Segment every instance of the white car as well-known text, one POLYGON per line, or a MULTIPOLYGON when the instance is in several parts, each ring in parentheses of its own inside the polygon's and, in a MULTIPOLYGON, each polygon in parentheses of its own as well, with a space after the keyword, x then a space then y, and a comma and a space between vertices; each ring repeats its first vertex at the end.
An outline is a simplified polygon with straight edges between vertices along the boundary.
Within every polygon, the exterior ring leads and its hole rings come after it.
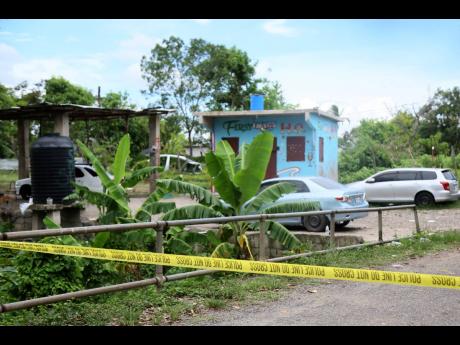
POLYGON ((160 166, 164 167, 164 171, 169 171, 167 170, 175 169, 179 170, 183 172, 187 172, 198 173, 202 171, 202 167, 200 163, 192 160, 184 156, 171 154, 160 154, 160 166))
MULTIPOLYGON (((95 192, 103 192, 103 187, 101 182, 97 174, 93 168, 89 165, 84 164, 80 165, 75 165, 75 182, 80 185, 84 186, 95 192)), ((16 180, 15 186, 16 194, 21 196, 24 200, 28 200, 31 196, 31 178, 25 178, 27 179, 16 180)))
POLYGON ((386 203, 397 203, 414 202, 418 205, 426 206, 438 202, 453 201, 458 200, 460 196, 457 179, 451 170, 438 168, 397 168, 383 171, 373 175, 365 180, 349 184, 346 186, 360 188, 365 190, 367 202, 386 203))

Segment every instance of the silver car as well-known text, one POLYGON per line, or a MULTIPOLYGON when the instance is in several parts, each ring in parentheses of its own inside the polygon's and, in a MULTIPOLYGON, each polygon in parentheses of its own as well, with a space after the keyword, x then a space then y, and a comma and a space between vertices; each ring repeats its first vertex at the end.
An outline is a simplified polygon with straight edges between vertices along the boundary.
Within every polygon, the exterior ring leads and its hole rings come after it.
POLYGON ((371 202, 394 203, 414 202, 418 205, 426 206, 438 202, 453 201, 457 200, 460 196, 457 179, 450 169, 429 168, 398 168, 383 171, 376 174, 363 181, 348 184, 347 186, 361 188, 365 190, 367 201, 371 202))
MULTIPOLYGON (((349 188, 331 179, 319 176, 312 176, 310 177, 296 177, 276 178, 263 181, 260 191, 269 186, 281 182, 288 182, 293 184, 297 190, 293 193, 285 194, 272 205, 264 205, 264 207, 275 205, 279 203, 290 201, 319 201, 321 210, 357 209, 366 208, 369 206, 365 199, 364 191, 356 188, 349 188)), ((330 222, 330 217, 323 215, 314 215, 306 217, 276 219, 283 225, 300 225, 304 227, 309 231, 318 232, 322 232, 330 222)), ((355 219, 366 217, 369 213, 363 212, 336 214, 336 228, 344 228, 351 221, 355 219)))

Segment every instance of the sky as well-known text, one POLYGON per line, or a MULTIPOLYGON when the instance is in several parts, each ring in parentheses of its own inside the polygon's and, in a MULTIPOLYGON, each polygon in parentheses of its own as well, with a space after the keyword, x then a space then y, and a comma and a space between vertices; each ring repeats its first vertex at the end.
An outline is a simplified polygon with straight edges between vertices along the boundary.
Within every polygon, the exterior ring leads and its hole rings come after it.
POLYGON ((153 46, 172 35, 178 36, 186 42, 193 38, 200 38, 213 43, 236 47, 246 52, 253 62, 257 62, 257 76, 280 82, 287 102, 298 105, 301 109, 316 107, 326 111, 333 103, 338 106, 345 121, 339 127, 339 135, 359 124, 360 119, 387 119, 399 109, 417 109, 439 88, 445 89, 460 85, 460 20, 323 20, 243 19, 113 20, 0 20, 0 83, 12 87, 27 79, 30 84, 54 76, 61 76, 96 93, 99 85, 102 95, 112 91, 127 91, 131 101, 141 108, 147 107, 150 100, 140 92, 147 88, 147 82, 141 78, 140 62, 143 55, 148 55, 153 46))

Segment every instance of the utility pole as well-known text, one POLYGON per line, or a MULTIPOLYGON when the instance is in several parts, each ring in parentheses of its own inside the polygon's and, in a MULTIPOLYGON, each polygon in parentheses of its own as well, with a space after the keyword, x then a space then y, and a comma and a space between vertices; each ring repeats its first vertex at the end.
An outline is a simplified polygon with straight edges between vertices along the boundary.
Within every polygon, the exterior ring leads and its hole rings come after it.
POLYGON ((98 93, 97 100, 99 109, 101 106, 101 98, 100 94, 101 88, 102 87, 98 86, 98 93))

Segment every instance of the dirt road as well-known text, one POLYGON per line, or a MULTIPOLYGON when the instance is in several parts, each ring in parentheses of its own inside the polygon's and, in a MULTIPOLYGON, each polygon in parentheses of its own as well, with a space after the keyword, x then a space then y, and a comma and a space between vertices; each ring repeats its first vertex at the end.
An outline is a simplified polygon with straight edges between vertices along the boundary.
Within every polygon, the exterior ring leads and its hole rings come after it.
MULTIPOLYGON (((237 310, 229 309, 217 312, 209 312, 199 320, 195 318, 181 321, 179 325, 340 325, 460 325, 460 290, 402 286, 329 280, 315 286, 301 285, 292 290, 278 301, 245 306, 237 310), (315 289, 317 293, 309 293, 315 289)), ((382 269, 454 275, 460 276, 460 248, 454 250, 442 252, 406 262, 401 262, 403 268, 396 268, 391 265, 382 269)))

